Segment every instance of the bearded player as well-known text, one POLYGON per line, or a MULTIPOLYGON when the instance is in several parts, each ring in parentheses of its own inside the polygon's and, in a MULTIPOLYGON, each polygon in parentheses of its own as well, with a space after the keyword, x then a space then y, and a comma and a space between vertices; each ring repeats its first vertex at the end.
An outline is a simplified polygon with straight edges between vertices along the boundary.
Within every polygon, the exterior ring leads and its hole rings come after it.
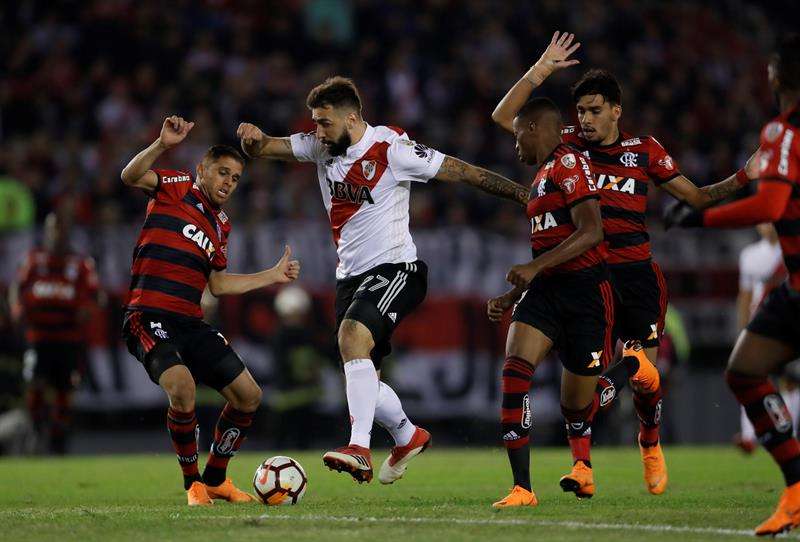
POLYGON ((494 173, 468 164, 411 140, 401 128, 386 126, 373 126, 364 121, 360 96, 354 82, 342 77, 332 77, 310 91, 306 102, 316 126, 316 132, 280 138, 267 136, 256 126, 245 122, 237 129, 244 150, 250 157, 314 163, 338 255, 336 300, 335 305, 338 343, 346 381, 346 393, 351 422, 351 434, 348 446, 327 452, 322 459, 329 468, 350 473, 357 482, 370 481, 373 475, 370 447, 370 435, 374 421, 388 430, 395 442, 390 455, 381 466, 379 477, 380 483, 389 484, 402 477, 410 461, 430 444, 430 434, 409 421, 395 392, 379 376, 381 360, 391 351, 390 337, 401 321, 423 301, 427 288, 427 265, 419 259, 409 231, 409 199, 412 183, 436 180, 447 182, 460 181, 522 205, 527 202, 527 191, 521 186, 494 173))
POLYGON ((788 277, 778 288, 773 289, 759 307, 747 326, 740 334, 729 359, 726 380, 754 427, 757 439, 772 456, 781 469, 786 486, 774 513, 754 530, 756 535, 775 535, 800 525, 800 444, 793 434, 792 418, 782 397, 770 379, 770 375, 780 373, 784 366, 800 356, 800 213, 800 35, 793 34, 783 38, 768 66, 769 83, 777 98, 781 113, 765 125, 761 132, 759 150, 755 161, 758 165, 758 187, 755 194, 732 203, 701 211, 679 206, 670 209, 666 217, 667 226, 733 228, 753 226, 765 222, 772 222, 777 232, 788 277))
MULTIPOLYGON (((636 412, 640 421, 638 440, 643 464, 645 484, 651 494, 662 494, 667 487, 667 469, 659 441, 662 395, 658 373, 651 361, 656 359, 667 306, 667 289, 663 274, 652 258, 646 223, 647 194, 651 186, 662 188, 676 198, 698 208, 702 208, 733 193, 749 180, 744 170, 712 186, 700 188, 680 173, 676 162, 652 136, 635 136, 620 130, 619 121, 622 111, 622 94, 619 84, 612 74, 603 70, 590 70, 573 86, 572 93, 581 127, 566 126, 562 138, 591 158, 601 205, 610 276, 617 300, 615 315, 615 336, 626 343, 622 361, 606 372, 600 380, 598 391, 601 408, 608 408, 616 394, 630 378, 636 412)), ((580 63, 570 57, 580 46, 572 34, 555 32, 544 54, 509 91, 497 106, 492 115, 493 121, 513 133, 512 120, 535 89, 555 71, 580 63)))
POLYGON ((195 124, 173 115, 164 121, 159 137, 130 161, 120 175, 126 185, 142 189, 150 198, 143 227, 133 254, 132 279, 125 306, 123 333, 129 350, 143 365, 152 381, 164 389, 169 399, 167 422, 169 433, 182 471, 189 506, 211 505, 216 498, 238 503, 252 501, 251 496, 235 487, 226 473, 228 463, 245 439, 261 399, 261 389, 223 335, 203 321, 200 300, 206 286, 214 296, 240 294, 270 285, 291 282, 299 275, 299 262, 290 260, 289 247, 275 267, 253 274, 227 274, 227 241, 232 226, 222 207, 236 191, 246 162, 239 151, 231 147, 216 145, 209 148, 196 168, 196 176, 187 170, 151 169, 159 156, 185 139, 195 124), (198 468, 197 419, 195 413, 195 381, 217 390, 227 401, 215 428, 214 439, 202 477, 198 468))

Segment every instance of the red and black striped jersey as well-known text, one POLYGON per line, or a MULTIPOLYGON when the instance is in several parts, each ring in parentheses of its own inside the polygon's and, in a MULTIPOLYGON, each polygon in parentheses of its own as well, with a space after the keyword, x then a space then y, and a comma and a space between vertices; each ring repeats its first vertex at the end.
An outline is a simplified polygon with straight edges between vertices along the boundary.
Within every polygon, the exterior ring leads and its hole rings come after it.
POLYGON ((174 313, 195 318, 202 318, 200 300, 212 270, 218 271, 227 268, 227 242, 231 227, 229 220, 225 213, 211 204, 194 182, 190 172, 174 170, 154 170, 158 177, 158 184, 155 190, 148 194, 152 199, 148 204, 144 223, 133 254, 132 275, 130 287, 125 305, 126 309, 143 309, 174 313))
MULTIPOLYGON (((530 197, 527 207, 527 215, 531 223, 531 245, 534 259, 554 248, 570 236, 577 229, 572 221, 570 210, 573 206, 589 199, 599 199, 600 197, 592 176, 590 160, 582 155, 578 149, 562 143, 558 145, 537 172, 532 183, 530 197)), ((604 248, 601 244, 568 261, 546 270, 544 274, 579 271, 603 263, 606 257, 604 248)))
POLYGON ((793 108, 776 117, 764 126, 761 133, 758 155, 759 167, 759 179, 792 184, 792 193, 780 219, 774 223, 777 231, 785 265, 789 275, 789 285, 796 291, 800 291, 800 103, 793 108))
POLYGON ((601 196, 601 206, 609 264, 616 264, 645 261, 651 259, 651 250, 646 223, 646 210, 648 189, 651 183, 658 186, 675 178, 681 174, 676 163, 656 139, 650 136, 635 137, 622 131, 617 141, 612 144, 603 146, 592 144, 584 138, 577 126, 564 127, 562 135, 564 141, 579 148, 587 156, 591 158, 596 184, 601 196))
POLYGON ((96 298, 98 287, 98 279, 93 258, 70 253, 60 255, 51 253, 41 249, 33 249, 26 257, 18 275, 19 300, 26 325, 26 339, 30 344, 49 343, 74 343, 83 342, 85 338, 84 320, 81 316, 81 312, 89 308, 96 298))

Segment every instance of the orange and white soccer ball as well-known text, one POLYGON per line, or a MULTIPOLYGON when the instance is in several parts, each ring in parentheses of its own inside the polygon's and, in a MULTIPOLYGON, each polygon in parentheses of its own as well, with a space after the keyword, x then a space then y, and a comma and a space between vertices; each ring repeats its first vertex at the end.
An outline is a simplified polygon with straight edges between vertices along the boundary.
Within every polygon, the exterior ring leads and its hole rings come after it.
POLYGON ((275 456, 264 461, 256 470, 253 481, 253 486, 256 494, 263 503, 270 506, 275 505, 293 505, 299 503, 303 497, 308 484, 308 480, 305 472, 300 463, 290 457, 282 456, 275 456))

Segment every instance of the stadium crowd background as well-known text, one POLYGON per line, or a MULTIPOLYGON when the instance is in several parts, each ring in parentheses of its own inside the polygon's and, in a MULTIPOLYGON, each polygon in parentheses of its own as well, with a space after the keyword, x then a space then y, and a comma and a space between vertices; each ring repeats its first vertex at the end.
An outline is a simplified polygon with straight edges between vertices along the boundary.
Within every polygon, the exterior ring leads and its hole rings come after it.
MULTIPOLYGON (((314 129, 304 103, 307 90, 329 75, 339 73, 353 77, 360 88, 368 122, 401 126, 420 142, 527 183, 533 172, 517 163, 512 139, 492 123, 489 115, 500 97, 539 56, 555 28, 574 32, 583 45, 577 56, 582 65, 559 73, 541 88, 574 121, 568 86, 589 66, 612 69, 623 85, 623 130, 656 136, 678 162, 683 173, 700 185, 714 182, 734 172, 755 149, 759 127, 773 113, 773 100, 765 83, 769 39, 790 3, 609 1, 544 2, 322 0, 278 2, 198 2, 103 1, 74 3, 26 2, 4 7, 0 15, 7 30, 0 38, 2 74, 0 88, 0 288, 8 283, 46 214, 61 204, 74 207, 76 247, 94 256, 112 304, 127 286, 130 253, 147 198, 123 186, 118 174, 130 157, 155 138, 163 118, 173 112, 197 123, 188 140, 161 160, 191 169, 207 146, 216 142, 236 144, 235 129, 240 121, 252 121, 273 136, 314 129)), ((423 258, 432 259, 431 295, 448 295, 480 310, 486 294, 500 291, 507 266, 527 258, 527 226, 520 209, 465 188, 419 186, 411 198, 411 221, 423 258)), ((328 312, 335 256, 314 173, 308 167, 262 162, 251 163, 228 211, 239 234, 231 243, 231 270, 251 271, 269 264, 287 239, 304 264, 302 284, 317 295, 318 312, 328 312)), ((666 196, 653 189, 650 209, 655 255, 665 269, 675 305, 683 310, 694 345, 693 362, 711 368, 712 395, 723 395, 720 369, 735 333, 733 309, 738 249, 755 237, 751 232, 678 232, 667 237, 656 231, 666 196)), ((106 335, 114 337, 117 314, 111 313, 106 335)), ((324 331, 329 316, 316 318, 313 325, 324 331)), ((275 318, 268 309, 255 315, 269 321, 275 318)))

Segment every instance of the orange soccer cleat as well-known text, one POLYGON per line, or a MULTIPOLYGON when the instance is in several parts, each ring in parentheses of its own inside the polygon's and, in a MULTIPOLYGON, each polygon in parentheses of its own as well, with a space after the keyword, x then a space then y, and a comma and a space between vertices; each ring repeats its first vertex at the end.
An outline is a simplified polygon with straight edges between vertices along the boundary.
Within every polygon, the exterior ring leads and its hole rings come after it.
POLYGON ((538 501, 534 492, 517 485, 515 485, 508 496, 492 504, 492 507, 496 509, 527 506, 533 507, 538 505, 538 501))
POLYGON ((348 473, 359 483, 365 482, 369 483, 373 476, 370 449, 351 444, 325 453, 323 457, 323 462, 329 469, 348 473))
POLYGON ((595 492, 595 486, 593 482, 593 475, 591 467, 589 467, 582 461, 577 461, 574 465, 570 474, 565 475, 561 478, 559 483, 564 492, 573 492, 578 499, 591 498, 595 492))
POLYGON ((666 463, 660 444, 650 447, 643 447, 640 443, 639 445, 644 471, 644 476, 645 484, 649 492, 654 495, 659 495, 663 493, 667 486, 668 479, 666 463))
POLYGON ((254 502, 256 499, 251 495, 235 487, 230 478, 226 478, 224 482, 218 486, 205 486, 209 497, 212 499, 221 499, 233 503, 239 503, 254 502))
POLYGON ((624 344, 623 351, 623 358, 631 356, 636 358, 639 363, 639 367, 637 371, 630 379, 633 387, 635 391, 643 393, 653 393, 657 391, 660 385, 660 377, 658 371, 646 355, 643 346, 637 341, 629 341, 624 344))
POLYGON ((393 447, 389 456, 382 465, 379 471, 379 480, 381 484, 390 484, 401 478, 404 474, 407 468, 408 463, 415 457, 423 452, 430 446, 431 440, 431 435, 427 430, 417 427, 411 439, 407 445, 393 447))
POLYGON ((771 535, 773 536, 789 530, 800 525, 800 481, 790 486, 786 487, 780 499, 777 507, 774 513, 766 520, 756 528, 755 534, 759 536, 771 535))
POLYGON ((205 485, 199 481, 194 481, 187 491, 188 506, 208 506, 213 505, 213 502, 209 496, 205 485))

